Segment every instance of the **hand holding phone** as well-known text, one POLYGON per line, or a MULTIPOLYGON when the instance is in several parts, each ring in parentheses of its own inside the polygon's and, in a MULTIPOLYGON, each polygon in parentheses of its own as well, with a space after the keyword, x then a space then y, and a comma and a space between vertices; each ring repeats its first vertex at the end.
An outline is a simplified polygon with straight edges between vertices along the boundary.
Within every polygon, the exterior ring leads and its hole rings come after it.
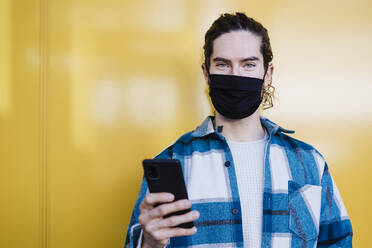
POLYGON ((171 237, 190 235, 195 234, 197 230, 194 226, 193 221, 199 217, 199 211, 190 211, 191 203, 188 199, 182 172, 179 161, 171 160, 144 160, 143 165, 150 192, 140 204, 140 212, 139 221, 144 232, 143 237, 142 247, 164 247, 171 237))
MULTIPOLYGON (((177 159, 145 159, 143 162, 144 173, 148 184, 149 191, 152 193, 156 193, 167 192, 173 194, 175 198, 174 201, 177 201, 183 199, 188 199, 187 189, 186 188, 183 175, 180 161, 177 159)), ((190 209, 187 209, 171 213, 163 217, 166 218, 175 215, 181 215, 186 213, 190 211, 190 209)), ((178 225, 177 227, 190 228, 194 226, 194 222, 189 222, 178 225)))

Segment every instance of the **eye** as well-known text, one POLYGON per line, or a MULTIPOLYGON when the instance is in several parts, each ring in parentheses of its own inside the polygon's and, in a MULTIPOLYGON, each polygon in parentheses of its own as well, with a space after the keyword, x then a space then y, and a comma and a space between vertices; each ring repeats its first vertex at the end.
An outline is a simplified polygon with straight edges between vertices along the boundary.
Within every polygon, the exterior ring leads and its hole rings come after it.
POLYGON ((227 66, 225 63, 219 63, 215 65, 217 66, 215 67, 218 67, 223 68, 227 66))
POLYGON ((246 64, 245 65, 246 68, 251 68, 255 67, 255 64, 251 63, 248 63, 246 64))

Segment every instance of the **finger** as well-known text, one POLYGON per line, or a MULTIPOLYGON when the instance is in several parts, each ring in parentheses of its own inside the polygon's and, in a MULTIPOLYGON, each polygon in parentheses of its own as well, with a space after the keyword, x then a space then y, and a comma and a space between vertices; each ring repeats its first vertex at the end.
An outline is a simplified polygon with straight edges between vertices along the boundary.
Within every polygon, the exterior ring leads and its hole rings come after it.
POLYGON ((147 195, 146 196, 143 200, 140 205, 140 210, 142 210, 149 209, 147 210, 153 209, 155 204, 160 203, 170 202, 174 200, 174 195, 170 193, 163 192, 161 193, 151 193, 147 195))
POLYGON ((200 216, 199 212, 195 210, 188 213, 182 215, 178 215, 167 217, 169 218, 162 219, 159 221, 153 221, 148 223, 148 229, 151 231, 158 229, 170 227, 173 227, 183 223, 185 223, 193 221, 199 218, 200 216))
POLYGON ((180 227, 174 228, 170 228, 160 229, 157 231, 153 232, 153 237, 158 240, 161 240, 179 236, 186 236, 195 234, 197 232, 197 228, 195 226, 191 228, 178 228, 180 227))
POLYGON ((159 221, 163 219, 160 217, 153 219, 152 220, 148 214, 148 211, 147 211, 143 213, 138 217, 139 224, 140 223, 143 230, 147 232, 150 232, 150 228, 153 224, 153 221, 155 224, 158 220, 159 221))
POLYGON ((182 199, 184 200, 179 200, 175 202, 163 204, 156 207, 149 211, 148 213, 151 219, 152 218, 162 217, 170 213, 175 212, 182 210, 188 209, 192 206, 191 201, 190 201, 186 199, 182 199))

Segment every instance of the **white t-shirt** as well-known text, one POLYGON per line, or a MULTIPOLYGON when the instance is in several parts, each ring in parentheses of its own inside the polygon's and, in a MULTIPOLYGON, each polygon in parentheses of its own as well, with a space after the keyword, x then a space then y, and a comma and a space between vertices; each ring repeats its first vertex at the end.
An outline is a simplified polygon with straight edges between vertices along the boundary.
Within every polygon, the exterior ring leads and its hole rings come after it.
POLYGON ((237 181, 242 211, 242 221, 244 241, 244 247, 251 247, 249 248, 261 247, 262 225, 262 207, 264 184, 264 157, 265 149, 268 139, 268 135, 265 130, 265 137, 260 140, 245 142, 236 142, 228 141, 228 144, 232 153, 234 162, 237 181))

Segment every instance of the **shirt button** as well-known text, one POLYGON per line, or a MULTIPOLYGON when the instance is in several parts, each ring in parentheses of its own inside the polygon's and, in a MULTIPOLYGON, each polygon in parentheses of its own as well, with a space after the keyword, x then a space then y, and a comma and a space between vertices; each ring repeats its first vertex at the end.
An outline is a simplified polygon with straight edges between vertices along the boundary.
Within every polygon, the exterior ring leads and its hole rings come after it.
POLYGON ((238 214, 239 210, 237 208, 233 208, 232 211, 232 212, 234 215, 238 214))
POLYGON ((229 167, 231 165, 230 161, 226 161, 225 164, 226 167, 229 167))

